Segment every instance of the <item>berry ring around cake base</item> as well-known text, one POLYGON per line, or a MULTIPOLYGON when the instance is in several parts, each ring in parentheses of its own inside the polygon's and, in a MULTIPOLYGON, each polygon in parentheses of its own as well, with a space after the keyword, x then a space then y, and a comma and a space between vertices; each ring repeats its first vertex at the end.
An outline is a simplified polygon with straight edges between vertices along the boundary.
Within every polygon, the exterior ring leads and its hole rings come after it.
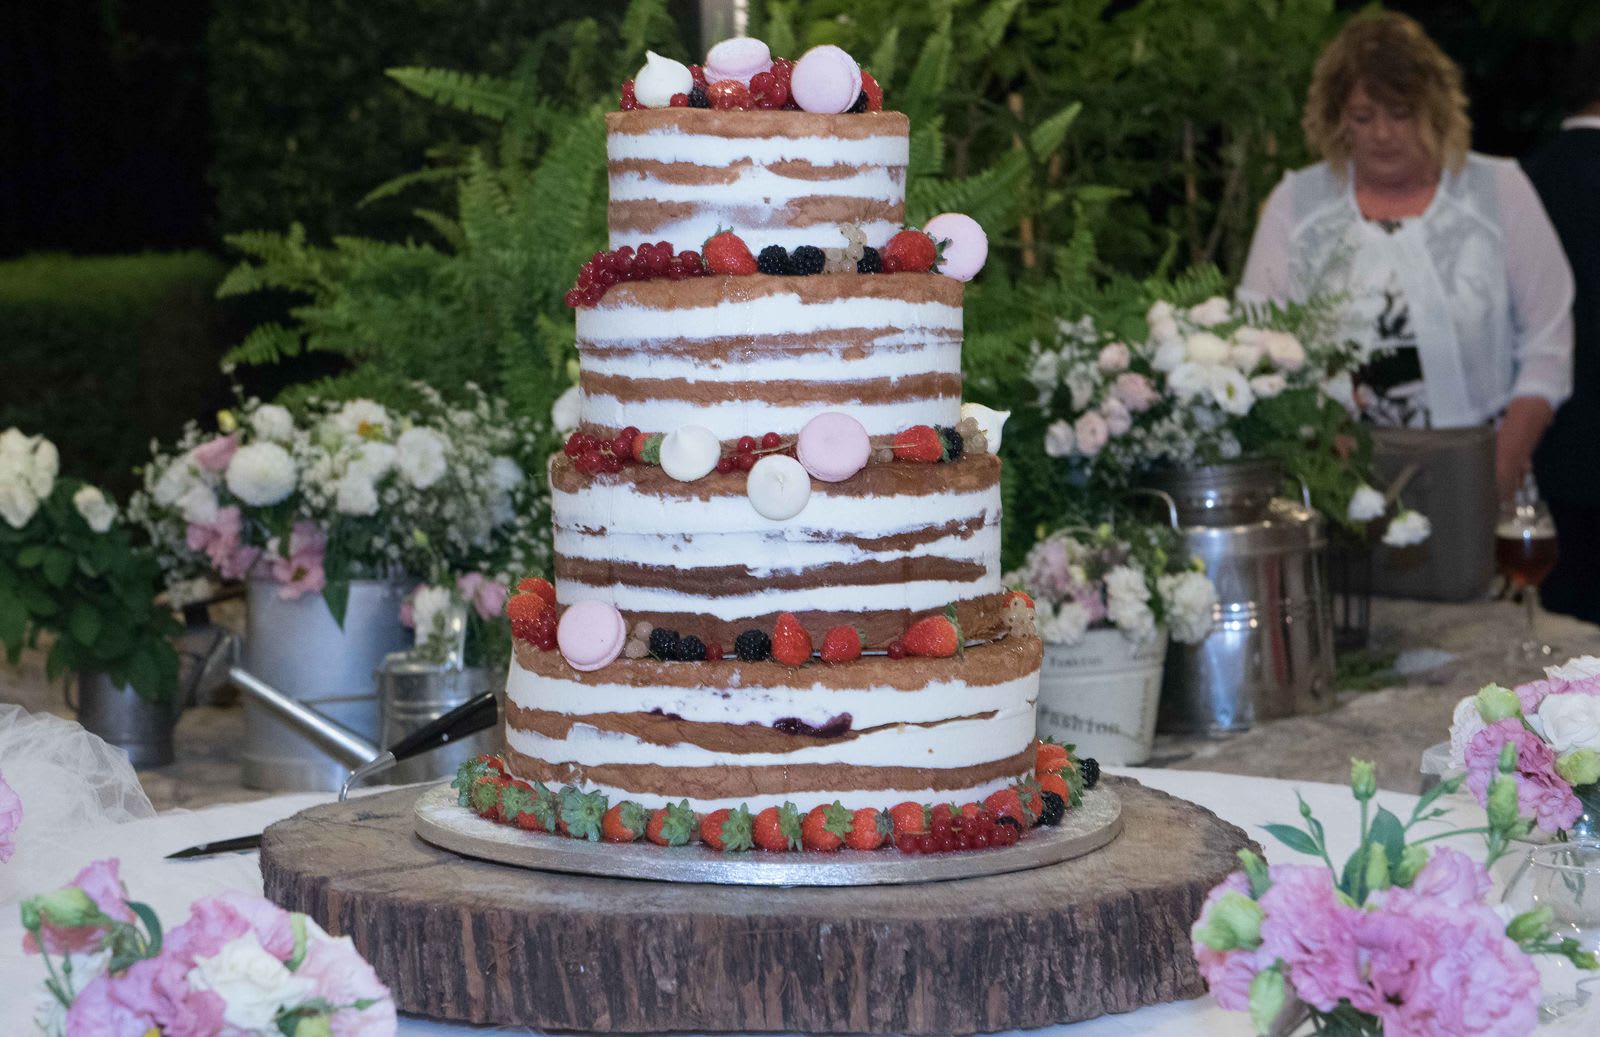
POLYGON ((904 854, 890 847, 874 851, 772 853, 758 850, 736 854, 713 850, 703 845, 664 847, 651 844, 594 842, 520 830, 486 820, 458 805, 455 790, 445 783, 425 791, 415 803, 415 833, 426 842, 458 854, 515 867, 605 877, 722 885, 809 886, 853 886, 890 885, 964 879, 1030 870, 1086 855, 1109 844, 1122 830, 1122 806, 1117 794, 1104 787, 1085 792, 1082 805, 1067 812, 1057 827, 1036 827, 1013 846, 935 854, 904 854))

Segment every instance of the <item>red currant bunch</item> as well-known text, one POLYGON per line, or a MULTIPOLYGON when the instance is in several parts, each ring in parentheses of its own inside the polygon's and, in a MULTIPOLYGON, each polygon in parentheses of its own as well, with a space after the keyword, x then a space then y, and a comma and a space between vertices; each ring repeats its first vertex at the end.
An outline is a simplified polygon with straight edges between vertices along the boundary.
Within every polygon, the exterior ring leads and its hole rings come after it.
POLYGON ((936 808, 929 831, 921 834, 903 833, 896 839, 896 846, 903 853, 945 853, 960 850, 974 850, 1012 846, 1021 836, 1020 828, 1008 823, 1002 823, 993 811, 983 807, 968 813, 958 814, 936 808))
POLYGON ((630 246, 624 246, 616 250, 597 252, 581 267, 574 287, 566 293, 565 302, 569 308, 591 307, 597 304, 611 286, 619 282, 664 279, 675 281, 707 275, 700 254, 692 249, 677 253, 668 241, 641 244, 637 250, 630 246))

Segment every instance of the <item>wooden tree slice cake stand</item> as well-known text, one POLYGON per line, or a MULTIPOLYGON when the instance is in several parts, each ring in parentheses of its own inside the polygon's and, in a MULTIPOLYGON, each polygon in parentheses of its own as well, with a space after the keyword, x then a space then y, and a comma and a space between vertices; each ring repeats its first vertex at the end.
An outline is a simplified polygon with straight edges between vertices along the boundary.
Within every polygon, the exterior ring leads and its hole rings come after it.
POLYGON ((414 834, 414 805, 424 789, 412 788, 314 808, 267 828, 259 857, 267 896, 287 908, 308 913, 332 933, 348 935, 391 989, 400 1010, 450 1021, 526 1026, 548 1031, 966 1034, 1066 1023, 1204 993, 1191 953, 1189 931, 1208 890, 1237 866, 1236 851, 1251 844, 1245 833, 1198 806, 1124 779, 1107 778, 1122 803, 1123 833, 1110 844, 1083 857, 1029 871, 917 885, 782 888, 651 882, 528 870, 463 857, 425 842, 414 834))

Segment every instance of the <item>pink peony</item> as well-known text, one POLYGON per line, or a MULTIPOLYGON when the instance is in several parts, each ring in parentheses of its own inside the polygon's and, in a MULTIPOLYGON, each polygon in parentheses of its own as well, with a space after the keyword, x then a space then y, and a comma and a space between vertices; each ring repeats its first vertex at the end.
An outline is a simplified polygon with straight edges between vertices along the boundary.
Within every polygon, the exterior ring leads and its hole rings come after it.
MULTIPOLYGON (((103 914, 117 921, 132 923, 136 917, 126 903, 127 894, 118 874, 119 862, 116 858, 93 862, 81 870, 69 885, 83 891, 103 914)), ((92 949, 108 931, 106 926, 62 927, 45 922, 40 929, 45 949, 54 954, 75 953, 92 949)), ((24 937, 24 950, 29 953, 39 953, 39 946, 31 933, 24 937)))
POLYGON ((23 813, 21 799, 6 781, 0 772, 0 864, 8 861, 14 853, 15 849, 14 835, 20 826, 23 813))
POLYGON ((1499 720, 1478 732, 1467 745, 1464 756, 1467 769, 1467 786, 1481 804, 1487 804, 1487 789, 1498 773, 1498 760, 1502 747, 1509 742, 1517 746, 1516 778, 1519 815, 1534 818, 1541 830, 1552 833, 1571 827, 1583 813, 1583 806, 1568 783, 1555 770, 1556 757, 1553 750, 1516 717, 1499 720))
POLYGON ((283 600, 295 600, 307 593, 320 592, 326 585, 326 576, 323 565, 326 546, 326 536, 315 523, 303 519, 295 522, 290 538, 286 557, 274 558, 271 564, 273 578, 280 582, 279 595, 283 600))
MULTIPOLYGON (((1239 1011, 1248 1010, 1249 986, 1264 964, 1258 951, 1248 950, 1216 951, 1197 941, 1193 941, 1193 952, 1213 998, 1225 1009, 1239 1011)), ((1249 896, 1249 882, 1243 871, 1231 874, 1210 891, 1202 909, 1196 928, 1205 922, 1213 906, 1227 893, 1234 892, 1249 896)))
POLYGON ((1269 870, 1273 885, 1258 900, 1267 915, 1261 926, 1262 953, 1266 961, 1280 958, 1286 963, 1288 980, 1302 1001, 1323 1011, 1332 1011, 1343 998, 1359 997, 1363 986, 1353 927, 1355 911, 1338 900, 1330 871, 1322 867, 1303 865, 1276 865, 1269 870))
POLYGON ((1536 1029, 1541 991, 1538 973, 1530 957, 1505 935, 1503 922, 1493 909, 1480 905, 1459 906, 1442 899, 1399 889, 1390 891, 1384 906, 1408 922, 1425 948, 1417 962, 1414 979, 1398 1002, 1379 1006, 1387 1037, 1522 1037, 1536 1029))
POLYGON ((393 1034, 397 1025, 394 1005, 387 989, 367 962, 361 957, 348 937, 333 938, 308 921, 308 945, 305 959, 296 972, 296 976, 312 979, 316 995, 343 1009, 330 1016, 333 1037, 386 1037, 393 1034), (366 1000, 375 1002, 363 1010, 347 1007, 366 1000))
POLYGON ((1436 900, 1449 906, 1466 907, 1480 905, 1493 884, 1486 869, 1466 854, 1453 849, 1438 849, 1421 870, 1409 888, 1415 895, 1436 900))
POLYGON ((457 588, 462 597, 472 604, 482 619, 491 620, 501 615, 509 592, 505 585, 479 572, 469 572, 458 577, 457 588))
POLYGON ((213 473, 221 474, 225 472, 231 459, 238 448, 239 444, 237 435, 230 434, 207 442, 195 448, 191 453, 191 457, 200 468, 213 473))
POLYGON ((1135 372, 1125 372, 1118 375, 1112 387, 1112 394, 1135 413, 1140 413, 1152 407, 1159 399, 1158 393, 1148 378, 1135 372))

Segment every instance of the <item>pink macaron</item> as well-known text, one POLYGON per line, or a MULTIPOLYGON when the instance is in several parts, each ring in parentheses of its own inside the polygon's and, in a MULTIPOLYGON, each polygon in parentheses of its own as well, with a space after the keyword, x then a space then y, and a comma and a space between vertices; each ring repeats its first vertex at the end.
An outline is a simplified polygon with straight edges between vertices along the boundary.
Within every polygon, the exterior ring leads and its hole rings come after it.
POLYGON ((817 113, 844 113, 854 105, 863 89, 860 67, 847 52, 835 45, 822 45, 809 49, 792 68, 790 85, 791 97, 802 110, 817 113))
POLYGON ((871 454, 869 435, 859 421, 844 412, 828 411, 817 415, 808 421, 798 434, 797 457, 808 473, 821 481, 840 482, 853 476, 865 466, 871 454))
POLYGON ((708 84, 730 79, 747 86, 754 75, 771 70, 772 64, 770 49, 764 41, 748 37, 734 37, 716 44, 707 52, 704 71, 708 84))
POLYGON ((609 602, 590 600, 571 605, 560 618, 557 631, 558 646, 563 657, 574 670, 593 671, 610 664, 620 655, 626 640, 626 624, 620 612, 609 602))
POLYGON ((938 272, 963 282, 971 280, 985 265, 988 251, 987 237, 981 226, 971 217, 961 213, 950 212, 935 216, 924 225, 923 231, 936 242, 946 241, 938 272))

